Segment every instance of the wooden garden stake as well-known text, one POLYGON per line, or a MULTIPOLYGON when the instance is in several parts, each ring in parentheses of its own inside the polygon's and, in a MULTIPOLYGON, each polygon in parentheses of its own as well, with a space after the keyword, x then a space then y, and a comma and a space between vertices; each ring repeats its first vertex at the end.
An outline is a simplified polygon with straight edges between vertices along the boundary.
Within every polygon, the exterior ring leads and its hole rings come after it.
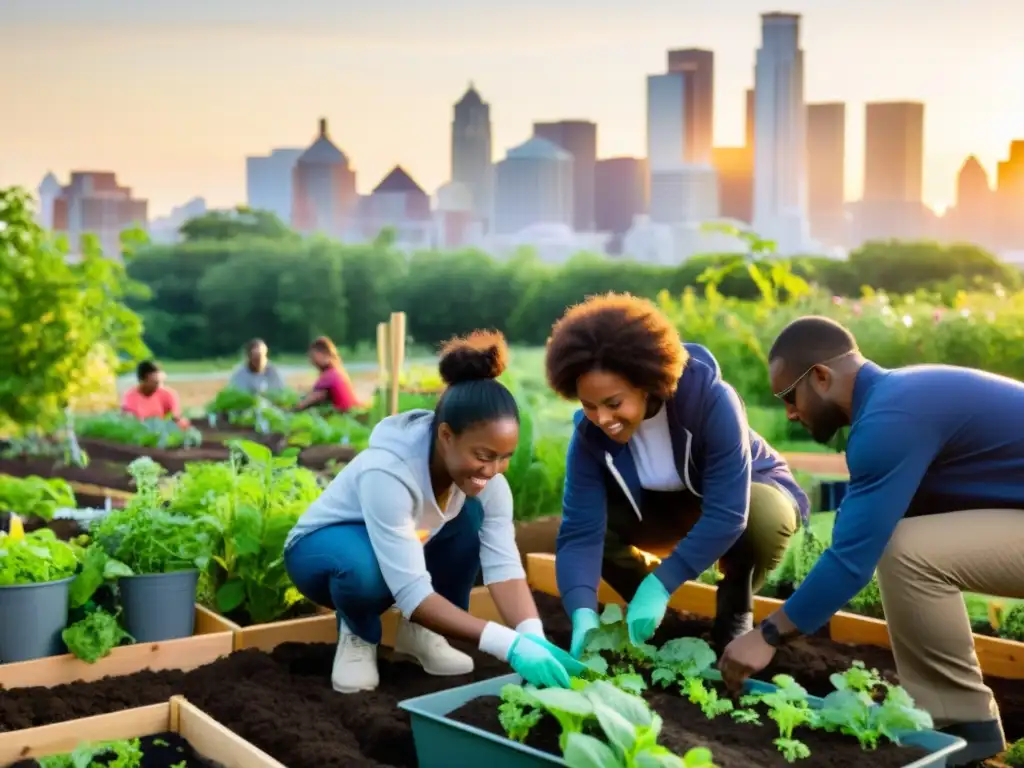
POLYGON ((390 371, 391 384, 390 391, 390 415, 398 414, 399 408, 400 378, 405 356, 406 322, 406 316, 404 312, 393 312, 390 319, 391 362, 390 371))

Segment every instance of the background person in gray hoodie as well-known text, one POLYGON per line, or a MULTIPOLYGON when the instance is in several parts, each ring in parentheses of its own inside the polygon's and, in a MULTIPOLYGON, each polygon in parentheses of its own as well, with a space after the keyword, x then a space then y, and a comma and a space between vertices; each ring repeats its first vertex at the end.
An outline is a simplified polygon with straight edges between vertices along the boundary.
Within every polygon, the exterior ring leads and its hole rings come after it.
POLYGON ((520 413, 509 390, 494 379, 504 370, 508 350, 500 333, 479 332, 447 343, 440 356, 440 374, 448 386, 433 412, 418 409, 384 419, 372 432, 368 448, 347 465, 300 519, 285 544, 285 566, 295 585, 308 599, 337 610, 339 638, 332 674, 333 689, 343 693, 374 689, 379 682, 375 650, 381 639, 380 615, 394 603, 402 613, 395 643, 396 654, 416 661, 431 675, 464 675, 474 670, 472 658, 450 646, 445 637, 474 641, 481 650, 509 662, 515 671, 536 685, 569 685, 569 674, 581 674, 584 667, 546 640, 515 541, 511 490, 502 474, 518 443, 520 413), (468 612, 470 593, 482 567, 483 578, 507 627, 475 617, 468 612))

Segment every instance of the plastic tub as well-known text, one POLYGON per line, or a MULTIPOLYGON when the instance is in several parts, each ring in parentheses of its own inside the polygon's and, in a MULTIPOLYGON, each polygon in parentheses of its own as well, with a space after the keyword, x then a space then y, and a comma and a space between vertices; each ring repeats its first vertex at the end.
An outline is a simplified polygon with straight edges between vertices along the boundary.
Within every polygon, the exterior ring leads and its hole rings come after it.
MULTIPOLYGON (((410 713, 416 752, 420 768, 449 768, 456 765, 480 764, 492 768, 542 768, 567 765, 561 758, 505 738, 450 719, 446 716, 473 699, 485 696, 499 696, 502 686, 511 683, 521 684, 519 675, 512 674, 402 701, 398 706, 410 713)), ((934 731, 908 732, 900 739, 906 744, 929 750, 931 754, 908 764, 903 768, 945 768, 947 759, 966 745, 963 739, 934 731)), ((774 685, 751 680, 745 689, 751 692, 767 692, 775 689, 774 685)), ((812 706, 820 706, 821 698, 809 697, 812 706)), ((865 752, 865 761, 870 762, 870 752, 865 752)))

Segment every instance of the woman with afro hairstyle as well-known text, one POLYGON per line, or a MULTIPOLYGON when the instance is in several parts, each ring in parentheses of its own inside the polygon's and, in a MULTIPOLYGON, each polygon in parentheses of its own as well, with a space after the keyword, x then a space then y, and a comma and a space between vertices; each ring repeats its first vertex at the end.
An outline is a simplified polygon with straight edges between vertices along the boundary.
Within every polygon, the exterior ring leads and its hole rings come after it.
POLYGON ((583 666, 547 641, 516 547, 511 490, 503 475, 519 439, 519 412, 513 396, 497 379, 506 365, 507 349, 502 335, 479 331, 448 343, 440 354, 440 374, 448 386, 433 411, 414 410, 385 418, 373 429, 368 447, 344 468, 302 516, 285 541, 285 567, 295 586, 311 601, 337 610, 339 638, 332 671, 332 687, 341 694, 374 689, 379 683, 376 650, 382 634, 380 615, 395 603, 402 614, 394 646, 395 654, 412 660, 434 675, 461 675, 473 672, 473 659, 451 646, 445 637, 475 642, 481 650, 509 662, 514 670, 532 684, 569 686, 569 674, 580 674, 583 666), (468 613, 471 590, 480 572, 507 627, 480 619, 468 613))
POLYGON ((646 642, 661 623, 672 593, 717 562, 724 576, 718 587, 712 641, 718 650, 753 627, 753 595, 780 560, 801 516, 806 521, 808 501, 781 456, 748 426, 744 405, 733 388, 723 380, 717 361, 704 346, 683 343, 675 327, 651 302, 626 294, 606 294, 571 307, 553 327, 546 351, 546 375, 551 388, 565 399, 580 401, 567 456, 562 521, 556 544, 557 582, 573 627, 570 653, 578 658, 597 622, 597 588, 602 577, 629 603, 626 616, 630 639, 634 644, 646 642), (660 558, 660 564, 652 564, 644 553, 660 558))

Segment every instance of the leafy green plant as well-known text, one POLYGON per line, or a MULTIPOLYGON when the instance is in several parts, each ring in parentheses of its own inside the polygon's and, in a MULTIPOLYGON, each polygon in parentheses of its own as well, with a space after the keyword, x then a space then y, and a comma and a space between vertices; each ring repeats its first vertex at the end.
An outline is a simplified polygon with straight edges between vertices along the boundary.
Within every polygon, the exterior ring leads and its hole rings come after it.
POLYGON ((68 626, 62 633, 62 638, 70 653, 82 660, 90 664, 109 655, 112 649, 127 641, 132 644, 136 640, 121 627, 116 616, 100 608, 87 613, 84 618, 68 626))
POLYGON ((1004 638, 1020 642, 1024 642, 1024 603, 1019 603, 1002 613, 999 623, 998 631, 1000 636, 1004 638))
POLYGON ((92 768, 100 766, 107 768, 141 768, 143 757, 140 740, 136 739, 103 742, 92 744, 84 744, 68 754, 43 757, 38 759, 40 768, 92 768))
POLYGON ((162 494, 159 483, 163 468, 148 457, 141 457, 130 464, 127 469, 137 483, 137 492, 123 509, 113 511, 93 526, 93 539, 102 546, 107 555, 124 563, 136 574, 156 574, 193 569, 204 571, 208 568, 211 557, 219 544, 220 533, 217 520, 209 516, 189 515, 168 509, 168 501, 162 494))
POLYGON ((0 474, 0 511, 16 513, 24 518, 37 517, 47 521, 52 520, 54 513, 61 508, 75 508, 76 504, 74 493, 69 484, 61 478, 43 478, 36 476, 20 478, 0 474))
POLYGON ((1024 768, 1024 739, 1020 739, 1011 745, 1007 752, 1003 755, 1002 759, 1005 764, 1014 768, 1024 768))
POLYGON ((773 741, 788 762, 793 762, 810 756, 810 749, 802 742, 792 737, 795 728, 804 725, 812 725, 816 722, 815 714, 809 705, 807 691, 788 675, 775 675, 771 681, 778 687, 773 692, 762 694, 754 694, 743 697, 741 702, 746 706, 759 702, 769 707, 768 716, 778 724, 779 737, 773 741))
POLYGON ((58 540, 53 530, 44 528, 18 536, 0 533, 0 587, 27 584, 37 584, 69 578, 74 575, 78 567, 78 561, 74 551, 68 543, 58 540))
POLYGON ((91 439, 104 440, 129 445, 154 448, 163 450, 199 447, 202 443, 202 434, 193 427, 181 428, 174 420, 153 418, 142 420, 129 414, 114 412, 110 413, 79 417, 75 421, 75 433, 78 437, 91 439))
POLYGON ((670 640, 654 653, 654 669, 652 673, 652 681, 666 687, 678 681, 700 680, 701 676, 712 667, 718 658, 707 642, 698 638, 684 637, 670 640))
POLYGON ((705 685, 703 680, 698 677, 689 677, 683 681, 682 690, 690 702, 699 706, 706 718, 713 719, 720 715, 732 712, 734 708, 733 701, 719 698, 718 693, 714 688, 705 685))
POLYGON ((215 608, 224 615, 242 610, 253 623, 264 623, 278 618, 302 598, 289 580, 283 561, 284 542, 298 518, 321 492, 315 474, 296 465, 295 457, 274 457, 268 448, 250 441, 233 441, 228 485, 222 496, 207 500, 204 508, 214 511, 221 536, 219 548, 213 558, 218 567, 216 575, 215 608))
POLYGON ((53 236, 37 223, 30 193, 22 188, 0 189, 0 340, 0 372, 0 429, 9 434, 38 428, 47 431, 59 426, 68 407, 113 384, 109 375, 127 369, 149 354, 142 338, 142 320, 127 305, 127 300, 146 297, 150 291, 143 285, 129 280, 120 259, 104 257, 97 238, 89 234, 81 239, 80 258, 70 259, 67 240, 53 236), (96 376, 98 368, 109 376, 96 376))
POLYGON ((509 738, 521 743, 525 742, 530 730, 539 722, 543 714, 543 710, 539 709, 531 697, 527 694, 522 686, 512 684, 504 685, 501 691, 501 698, 502 702, 499 706, 499 721, 509 738))

